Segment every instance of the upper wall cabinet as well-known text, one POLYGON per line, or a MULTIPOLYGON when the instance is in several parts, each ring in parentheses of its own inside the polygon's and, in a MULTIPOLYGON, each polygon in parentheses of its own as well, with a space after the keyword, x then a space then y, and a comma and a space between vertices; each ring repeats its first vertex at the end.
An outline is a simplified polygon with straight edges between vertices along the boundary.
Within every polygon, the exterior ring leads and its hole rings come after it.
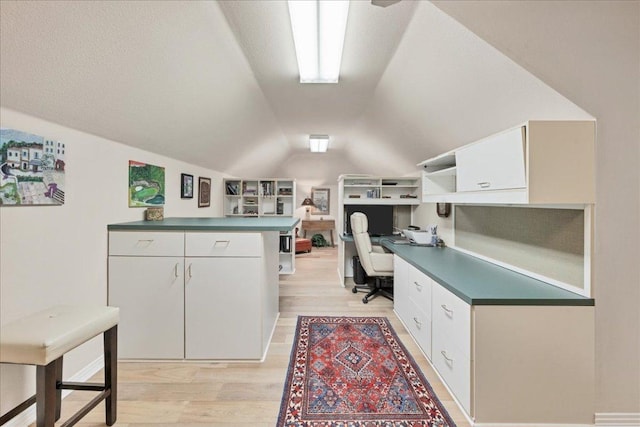
POLYGON ((423 202, 483 203, 510 204, 592 204, 595 199, 594 163, 595 159, 595 121, 529 121, 523 125, 510 129, 425 161, 417 165, 423 169, 423 202))

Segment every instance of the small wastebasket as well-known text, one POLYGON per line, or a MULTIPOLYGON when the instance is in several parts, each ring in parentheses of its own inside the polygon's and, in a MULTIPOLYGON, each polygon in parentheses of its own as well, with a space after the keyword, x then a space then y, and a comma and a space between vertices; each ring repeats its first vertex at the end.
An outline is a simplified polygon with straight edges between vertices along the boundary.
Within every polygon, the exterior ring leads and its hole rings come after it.
POLYGON ((354 283, 359 285, 363 285, 367 283, 367 275, 360 262, 358 256, 354 256, 352 260, 353 270, 353 277, 354 283))

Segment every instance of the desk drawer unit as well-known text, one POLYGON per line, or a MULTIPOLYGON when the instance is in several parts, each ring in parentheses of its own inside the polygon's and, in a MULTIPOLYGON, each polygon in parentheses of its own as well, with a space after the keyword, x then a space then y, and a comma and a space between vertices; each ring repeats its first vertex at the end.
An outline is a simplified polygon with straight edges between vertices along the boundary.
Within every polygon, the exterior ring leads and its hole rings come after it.
POLYGON ((410 300, 407 305, 405 313, 402 318, 407 328, 422 350, 430 361, 432 357, 432 326, 431 317, 426 314, 424 310, 417 306, 414 301, 410 300))
POLYGON ((113 231, 109 233, 109 256, 184 256, 184 232, 145 232, 123 231, 113 231))
POLYGON ((432 360, 436 368, 467 412, 471 413, 470 401, 471 383, 471 310, 470 306, 440 285, 433 285, 433 327, 432 360))
POLYGON ((432 306, 431 298, 432 288, 432 279, 409 264, 408 269, 408 289, 409 305, 408 303, 409 317, 407 324, 411 333, 418 343, 427 357, 431 360, 432 356, 432 306))
POLYGON ((260 233, 241 233, 227 232, 223 233, 215 232, 195 232, 193 233, 186 233, 185 251, 185 255, 189 257, 260 257, 262 254, 262 237, 260 233))

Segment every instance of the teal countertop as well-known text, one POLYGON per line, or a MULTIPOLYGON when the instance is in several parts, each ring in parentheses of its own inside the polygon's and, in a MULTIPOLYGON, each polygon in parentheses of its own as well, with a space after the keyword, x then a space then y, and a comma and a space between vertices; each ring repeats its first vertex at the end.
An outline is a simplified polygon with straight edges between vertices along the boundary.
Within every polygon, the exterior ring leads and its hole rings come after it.
POLYGON ((425 247, 395 244, 382 238, 381 245, 393 252, 469 304, 474 305, 546 305, 569 306, 595 306, 594 299, 581 296, 547 283, 449 248, 425 247))
POLYGON ((294 217, 272 217, 206 217, 202 218, 188 217, 181 217, 168 218, 158 221, 138 221, 114 224, 108 224, 108 231, 124 231, 128 230, 159 231, 175 230, 196 231, 281 231, 286 232, 292 230, 299 221, 299 219, 294 217))

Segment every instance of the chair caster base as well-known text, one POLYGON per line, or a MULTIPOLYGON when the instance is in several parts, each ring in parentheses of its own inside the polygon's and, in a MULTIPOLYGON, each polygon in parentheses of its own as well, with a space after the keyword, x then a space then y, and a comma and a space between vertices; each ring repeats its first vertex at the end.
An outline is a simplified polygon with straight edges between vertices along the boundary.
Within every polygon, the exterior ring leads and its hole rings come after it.
POLYGON ((352 289, 352 291, 354 294, 358 292, 357 286, 356 288, 355 285, 352 289))
POLYGON ((365 296, 362 300, 363 303, 366 304, 368 303, 368 298, 366 297, 365 296))

